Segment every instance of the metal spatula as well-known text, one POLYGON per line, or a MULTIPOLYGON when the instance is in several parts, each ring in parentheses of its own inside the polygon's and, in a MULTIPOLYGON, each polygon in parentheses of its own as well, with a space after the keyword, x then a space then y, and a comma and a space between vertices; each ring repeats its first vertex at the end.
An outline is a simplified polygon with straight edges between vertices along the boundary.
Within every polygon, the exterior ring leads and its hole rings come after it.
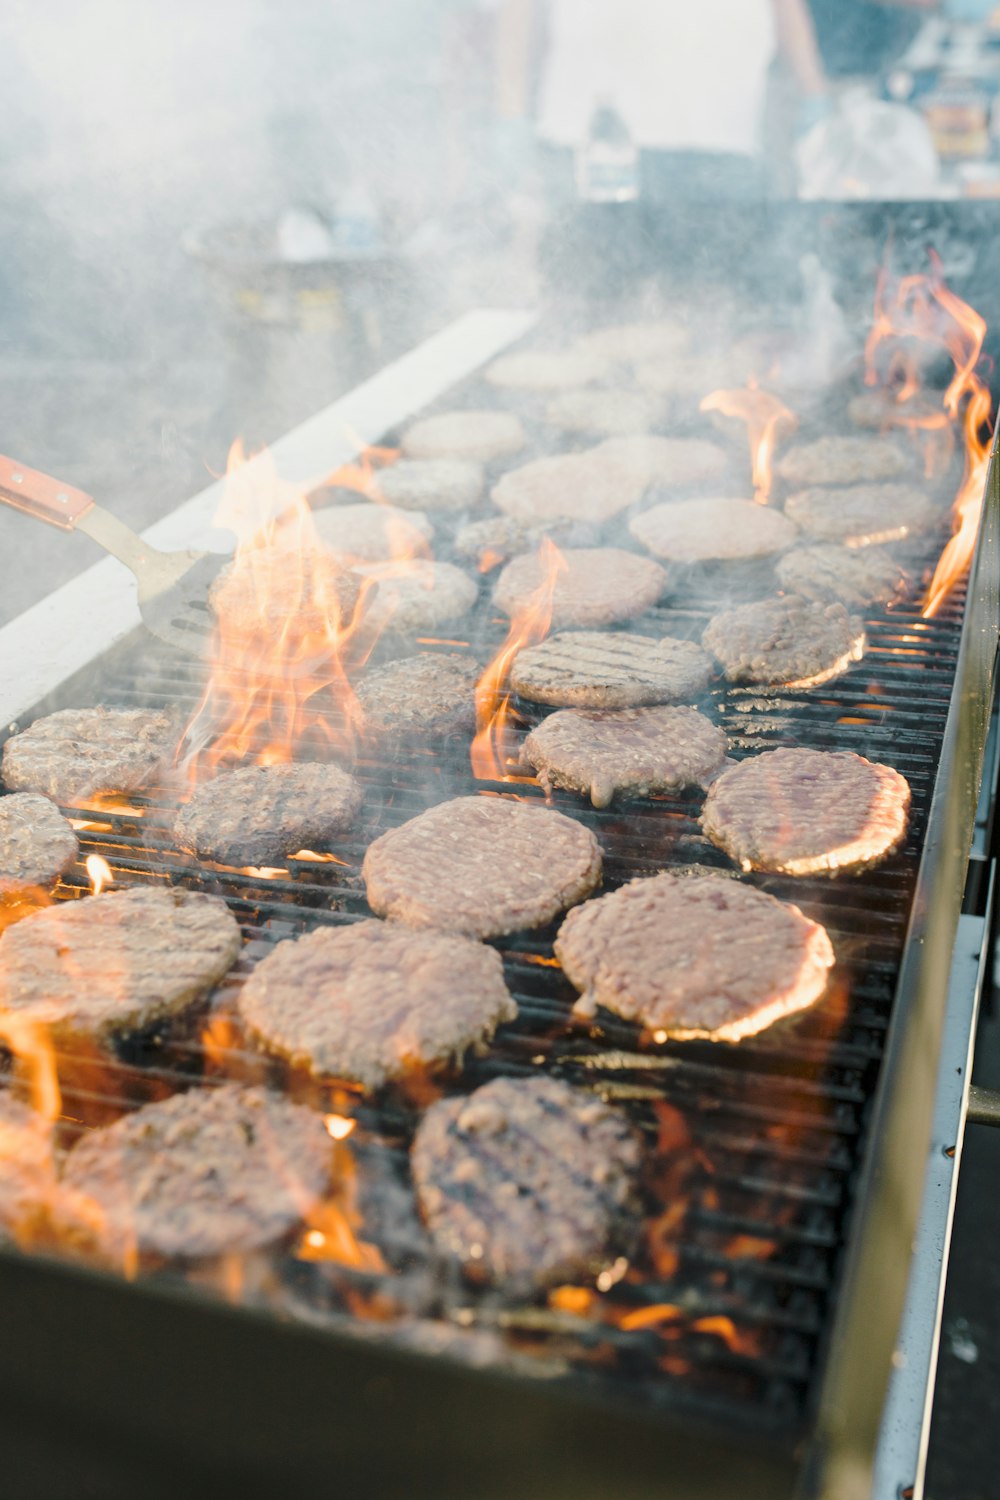
POLYGON ((139 610, 144 623, 155 636, 177 650, 196 656, 207 654, 214 620, 206 604, 209 587, 226 559, 221 554, 190 551, 164 552, 152 547, 84 492, 0 454, 0 502, 66 531, 83 531, 131 570, 137 581, 139 610))

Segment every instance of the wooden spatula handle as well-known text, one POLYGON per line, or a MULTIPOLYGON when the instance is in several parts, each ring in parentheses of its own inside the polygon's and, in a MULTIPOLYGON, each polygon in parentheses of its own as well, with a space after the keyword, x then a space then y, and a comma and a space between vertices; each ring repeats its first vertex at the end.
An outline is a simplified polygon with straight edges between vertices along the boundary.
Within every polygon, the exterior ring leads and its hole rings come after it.
POLYGON ((72 530, 77 520, 94 505, 93 498, 84 492, 0 454, 0 502, 66 530, 72 530))

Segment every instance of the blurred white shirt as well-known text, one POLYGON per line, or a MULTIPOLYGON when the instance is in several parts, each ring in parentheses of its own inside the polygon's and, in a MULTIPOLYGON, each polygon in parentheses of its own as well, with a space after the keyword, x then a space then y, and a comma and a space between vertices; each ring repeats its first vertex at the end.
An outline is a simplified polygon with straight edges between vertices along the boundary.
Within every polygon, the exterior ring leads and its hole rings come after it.
POLYGON ((639 147, 756 154, 768 71, 777 43, 771 0, 549 0, 549 46, 540 99, 539 135, 555 145, 576 146, 584 139, 595 104, 602 98, 611 98, 639 147))

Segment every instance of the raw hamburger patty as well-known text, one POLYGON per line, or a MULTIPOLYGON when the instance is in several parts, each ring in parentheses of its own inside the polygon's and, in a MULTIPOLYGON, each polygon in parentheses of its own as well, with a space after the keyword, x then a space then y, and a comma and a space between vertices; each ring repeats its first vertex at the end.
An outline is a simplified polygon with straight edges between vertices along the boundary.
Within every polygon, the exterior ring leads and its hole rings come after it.
POLYGON ((510 688, 521 697, 534 702, 566 707, 617 709, 688 699, 701 694, 714 672, 712 659, 695 643, 667 638, 658 639, 624 632, 561 632, 516 654, 509 678, 510 688))
POLYGON ((565 972, 581 994, 575 1010, 591 1017, 599 1005, 653 1033, 656 1040, 704 1038, 734 1041, 756 1033, 782 1017, 814 1003, 824 992, 835 955, 825 928, 806 918, 796 907, 724 876, 685 877, 670 872, 637 880, 570 913, 560 929, 554 949, 565 972))
POLYGON ((908 485, 886 484, 829 489, 808 489, 788 497, 785 507, 786 514, 805 532, 814 537, 855 548, 903 539, 912 533, 931 529, 941 521, 941 512, 936 503, 926 495, 908 485))
POLYGON ((516 415, 502 412, 469 410, 444 413, 419 420, 406 430, 402 438, 402 450, 407 457, 417 459, 460 458, 484 463, 519 452, 525 446, 526 438, 521 422, 516 415))
POLYGON ((602 523, 611 519, 636 501, 644 488, 618 466, 594 460, 593 452, 542 457, 506 473, 493 488, 491 497, 495 505, 507 515, 527 525, 542 524, 551 520, 602 523))
POLYGON ((471 1279, 528 1288, 589 1278, 634 1240, 640 1145, 624 1116, 585 1092, 553 1079, 541 1077, 524 1080, 496 1078, 465 1098, 445 1099, 433 1104, 418 1127, 410 1158, 420 1207, 437 1249, 458 1261, 471 1279))
POLYGON ((363 792, 353 777, 333 764, 294 763, 265 766, 251 766, 221 773, 200 785, 178 814, 173 829, 181 847, 201 857, 236 867, 273 865, 301 849, 321 848, 353 824, 362 806, 363 792))
POLYGON ((346 562, 377 562, 427 552, 426 544, 433 534, 433 526, 425 515, 417 510, 405 510, 374 503, 335 506, 315 511, 313 515, 316 530, 321 540, 332 556, 346 562))
POLYGON ((78 856, 78 841, 73 828, 46 797, 30 793, 14 793, 0 798, 0 895, 10 894, 32 886, 50 887, 78 856))
POLYGON ((368 848, 363 866, 369 904, 378 914, 398 919, 414 927, 435 927, 486 939, 543 925, 594 889, 601 879, 601 852, 594 834, 570 818, 538 804, 472 796, 442 803, 381 836, 368 848))
POLYGON ((559 352, 529 351, 503 356, 488 367, 485 373, 487 381, 496 386, 536 391, 570 390, 585 386, 602 379, 610 372, 608 362, 597 355, 577 350, 559 352))
POLYGON ((482 465, 469 459, 444 458, 433 460, 405 460, 379 471, 376 481, 380 497, 388 504, 412 510, 460 511, 474 504, 481 496, 484 484, 482 465))
POLYGON ((343 928, 323 928, 298 939, 281 943, 256 967, 239 994, 239 1008, 246 1023, 267 1048, 319 1078, 347 1079, 371 1091, 418 1068, 459 1063, 470 1046, 484 1052, 498 1024, 515 1019, 518 1010, 505 985, 501 956, 493 949, 456 934, 414 931, 393 923, 368 920, 343 928))
POLYGON ((325 631, 336 632, 353 617, 362 586, 358 577, 321 548, 295 558, 283 547, 251 549, 221 572, 209 590, 208 604, 228 633, 267 642, 292 619, 301 634, 320 635, 325 631))
POLYGON ((263 1089, 228 1084, 194 1089, 139 1109, 109 1127, 92 1130, 67 1154, 63 1184, 97 1207, 102 1248, 112 1254, 132 1249, 143 1259, 207 1257, 249 1251, 275 1242, 290 1232, 322 1197, 330 1178, 331 1146, 321 1116, 263 1089))
POLYGON ((128 889, 55 905, 30 915, 6 931, 0 943, 0 1013, 13 1012, 49 1026, 56 1041, 84 1037, 104 1041, 181 1012, 207 992, 230 969, 240 949, 240 927, 221 899, 180 889, 136 885, 128 889))
POLYGON ((725 472, 728 463, 724 451, 714 444, 700 439, 671 438, 653 434, 634 434, 629 436, 610 438, 590 450, 590 457, 619 471, 629 484, 644 490, 651 485, 684 487, 719 480, 725 472))
POLYGON ((791 687, 816 684, 838 674, 863 656, 866 642, 863 619, 849 615, 842 604, 819 605, 793 594, 741 605, 712 617, 703 635, 703 645, 715 655, 730 682, 791 687))
POLYGON ((703 785, 718 771, 726 759, 726 735, 696 710, 687 707, 659 706, 631 708, 613 712, 585 709, 565 709, 550 715, 527 736, 521 750, 522 760, 534 768, 543 787, 556 786, 588 793, 595 808, 607 807, 617 791, 639 796, 703 785))
POLYGON ((364 732, 373 737, 415 734, 438 735, 472 730, 475 726, 475 687, 482 670, 475 660, 457 653, 424 652, 371 669, 355 686, 364 732))
POLYGON ((663 422, 667 414, 667 406, 663 399, 652 394, 617 388, 597 390, 583 390, 563 392, 551 398, 545 409, 545 420, 561 431, 607 436, 627 434, 642 434, 663 422))
POLYGON ((907 573, 884 548, 872 547, 851 549, 834 545, 796 547, 777 561, 776 573, 783 587, 806 598, 822 602, 840 601, 849 606, 862 608, 891 600, 904 590, 909 581, 907 573))
MULTIPOLYGON (((566 626, 601 626, 636 617, 657 602, 667 588, 665 572, 650 559, 615 548, 565 549, 561 555, 563 565, 556 574, 552 596, 551 626, 555 629, 566 626)), ((536 552, 516 557, 502 569, 494 593, 496 605, 512 617, 537 598, 546 581, 547 567, 536 552)))
POLYGON ((375 631, 391 630, 398 633, 430 630, 460 618, 473 606, 478 596, 478 584, 460 569, 449 563, 413 558, 404 562, 364 565, 357 570, 362 576, 374 579, 378 586, 365 611, 365 625, 375 631))
POLYGON ((3 751, 2 769, 4 784, 11 790, 38 792, 56 801, 70 804, 86 800, 100 793, 127 792, 139 789, 155 780, 171 763, 178 733, 178 725, 170 714, 144 709, 94 708, 61 710, 36 721, 27 729, 8 740, 3 751))
POLYGON ((902 842, 907 825, 911 791, 905 779, 891 767, 872 762, 852 752, 830 752, 784 748, 749 758, 720 775, 708 793, 701 821, 706 835, 746 870, 760 869, 793 875, 863 869, 878 863, 902 842))
POLYGON ((688 330, 678 323, 660 320, 620 325, 612 325, 592 332, 581 337, 575 346, 587 354, 616 362, 635 363, 657 359, 667 359, 680 353, 689 345, 691 336, 688 330))
POLYGON ((810 443, 794 445, 783 454, 776 467, 777 474, 785 481, 794 484, 847 485, 895 479, 912 469, 911 459, 900 447, 884 438, 846 437, 828 435, 810 443))
POLYGON ((656 555, 676 563, 740 560, 769 556, 786 549, 797 537, 797 527, 779 512, 753 502, 733 499, 698 499, 657 505, 631 519, 629 528, 633 536, 656 555))

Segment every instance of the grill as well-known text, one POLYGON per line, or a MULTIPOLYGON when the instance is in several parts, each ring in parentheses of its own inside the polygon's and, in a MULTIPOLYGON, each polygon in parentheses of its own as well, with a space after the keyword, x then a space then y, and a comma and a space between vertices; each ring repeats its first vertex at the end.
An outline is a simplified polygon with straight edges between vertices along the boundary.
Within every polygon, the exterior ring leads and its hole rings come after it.
MULTIPOLYGON (((965 682, 972 636, 990 618, 984 541, 971 610, 958 589, 934 620, 920 618, 919 592, 867 619, 869 650, 850 672, 807 693, 714 687, 700 705, 726 731, 734 758, 787 745, 854 751, 892 763, 911 783, 914 808, 905 845, 889 861, 855 879, 752 877, 828 927, 838 958, 834 990, 826 1002, 734 1048, 704 1042, 641 1047, 638 1029, 602 1014, 597 1024, 571 1021, 574 993, 551 958, 554 929, 518 935, 499 944, 520 1018, 502 1030, 488 1056, 469 1060, 456 1086, 465 1091, 496 1075, 529 1076, 541 1068, 619 1102, 646 1137, 648 1220, 657 1222, 631 1272, 586 1305, 582 1298, 512 1304, 496 1293, 474 1293, 432 1262, 406 1192, 406 1150, 422 1101, 398 1093, 360 1104, 351 1141, 363 1182, 371 1181, 370 1228, 392 1268, 386 1277, 281 1251, 237 1284, 227 1266, 210 1287, 247 1305, 237 1312, 191 1298, 192 1281, 171 1270, 127 1290, 88 1273, 4 1256, 4 1285, 26 1321, 31 1307, 104 1339, 149 1328, 157 1354, 166 1342, 172 1381, 199 1356, 221 1361, 232 1400, 273 1348, 277 1373, 313 1366, 319 1390, 298 1390, 310 1413, 338 1395, 345 1402, 334 1446, 339 1475, 372 1479, 344 1426, 371 1427, 384 1403, 393 1427, 421 1421, 426 1453, 411 1431, 395 1436, 384 1463, 384 1494, 467 1493, 462 1465, 478 1445, 487 1469, 495 1451, 505 1465, 480 1493, 513 1494, 527 1462, 533 1494, 602 1494, 601 1477, 610 1458, 621 1494, 637 1493, 666 1453, 689 1494, 718 1492, 719 1475, 752 1452, 744 1493, 787 1494, 828 1402, 845 1330, 836 1331, 838 1298, 850 1301, 871 1179, 872 1109, 889 1110, 902 1009, 918 1007, 919 983, 900 990, 900 971, 933 964, 941 945, 913 946, 924 903, 950 875, 934 832, 942 817, 939 771, 952 781, 956 673, 965 682), (549 1475, 547 1454, 572 1430, 574 1454, 549 1475), (165 1323, 173 1317, 188 1341, 179 1355, 165 1323)), ((273 878, 212 868, 178 851, 171 838, 174 801, 163 793, 129 797, 129 809, 98 811, 65 807, 80 821, 81 856, 102 854, 120 881, 169 882, 222 894, 244 927, 245 951, 207 1013, 171 1032, 151 1031, 124 1043, 94 1078, 92 1058, 61 1058, 66 1135, 178 1087, 209 1085, 219 1076, 269 1081, 313 1102, 343 1108, 342 1096, 318 1093, 239 1036, 232 999, 250 967, 278 940, 368 916, 359 865, 368 842, 438 801, 479 793, 542 798, 534 782, 476 782, 470 772, 466 740, 383 758, 362 752, 355 774, 364 782, 365 821, 350 838, 338 840, 336 864, 293 859, 273 878)), ((593 827, 605 853, 605 889, 662 867, 732 867, 699 832, 700 798, 667 796, 594 812, 576 795, 554 792, 552 804, 593 827)), ((97 702, 194 710, 202 692, 195 667, 135 637, 44 705, 97 702)), ((633 622, 646 633, 694 636, 729 599, 686 598, 633 622)), ((295 1475, 320 1473, 331 1435, 281 1428, 279 1398, 268 1427, 295 1475)), ((482 658, 501 644, 505 623, 494 617, 487 588, 461 640, 421 641, 421 649, 467 650, 482 658)), ((975 701, 962 709, 969 741, 963 778, 974 784, 992 659, 986 655, 973 675, 975 701)), ((219 1436, 196 1438, 204 1474, 217 1459, 219 1436)), ((88 889, 81 865, 56 894, 74 900, 88 889)), ((940 536, 914 556, 914 570, 934 559, 940 536)), ((468 384, 459 399, 484 405, 484 391, 468 384)), ((259 1442, 245 1442, 237 1463, 250 1464, 259 1442)), ((994 535, 995 484, 983 536, 994 535)))

